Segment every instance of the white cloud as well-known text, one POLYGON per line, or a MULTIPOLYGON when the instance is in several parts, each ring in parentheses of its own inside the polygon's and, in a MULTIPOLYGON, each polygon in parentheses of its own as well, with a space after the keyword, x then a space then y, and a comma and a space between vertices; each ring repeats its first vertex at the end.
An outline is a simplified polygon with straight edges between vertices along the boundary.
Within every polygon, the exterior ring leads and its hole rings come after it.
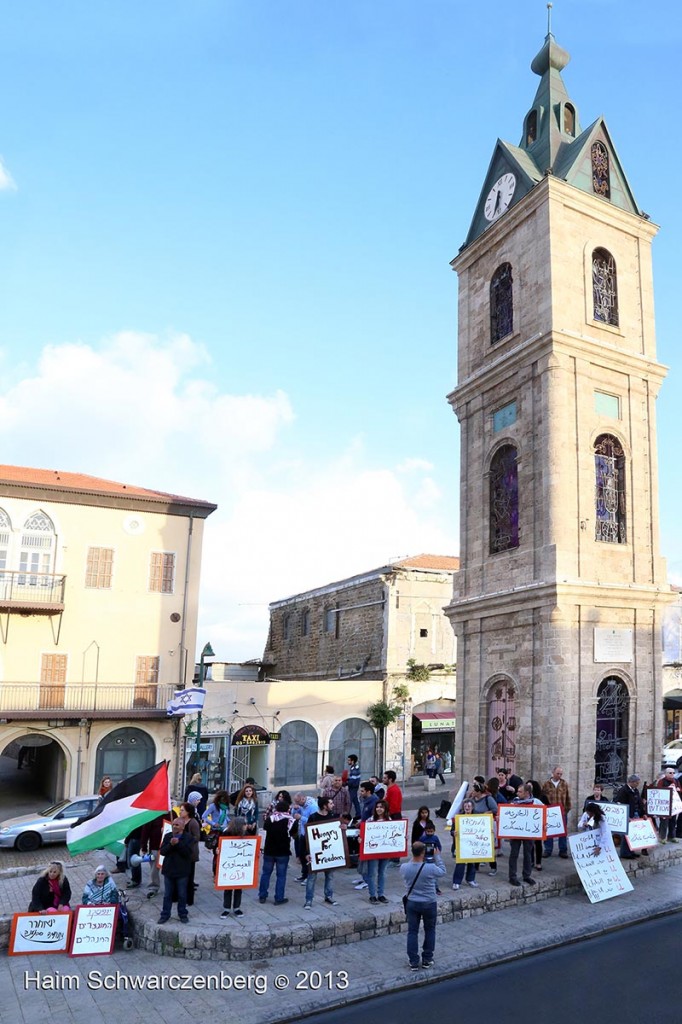
POLYGON ((128 331, 106 339, 98 348, 78 343, 45 347, 37 367, 20 381, 4 361, 5 383, 0 385, 0 429, 5 437, 3 462, 77 471, 217 502, 219 508, 206 522, 199 640, 210 639, 218 657, 237 661, 262 655, 267 633, 268 602, 376 567, 393 558, 426 551, 456 555, 457 509, 442 511, 442 495, 431 475, 434 467, 424 459, 410 458, 393 467, 372 467, 366 438, 349 437, 317 464, 304 449, 293 448, 288 429, 295 417, 287 394, 230 394, 215 381, 215 370, 205 349, 183 334, 161 339, 128 331))
POLYGON ((2 157, 0 157, 0 191, 17 191, 17 186, 12 176, 5 166, 2 157))

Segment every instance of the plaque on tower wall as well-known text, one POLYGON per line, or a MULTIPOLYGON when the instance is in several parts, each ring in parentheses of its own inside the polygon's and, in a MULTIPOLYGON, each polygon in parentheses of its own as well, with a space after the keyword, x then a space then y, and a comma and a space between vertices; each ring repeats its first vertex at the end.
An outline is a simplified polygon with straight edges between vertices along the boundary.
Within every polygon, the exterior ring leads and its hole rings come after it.
POLYGON ((594 663, 631 663, 633 659, 633 629, 618 629, 594 628, 594 663))

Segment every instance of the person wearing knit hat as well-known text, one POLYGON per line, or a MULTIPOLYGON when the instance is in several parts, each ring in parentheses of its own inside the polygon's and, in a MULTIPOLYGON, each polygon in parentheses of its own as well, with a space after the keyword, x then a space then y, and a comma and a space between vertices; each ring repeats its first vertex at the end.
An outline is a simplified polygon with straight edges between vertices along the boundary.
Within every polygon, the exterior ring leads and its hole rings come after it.
POLYGON ((118 904, 120 900, 118 887, 111 877, 107 868, 101 864, 96 867, 94 877, 85 886, 81 902, 86 905, 118 904))
POLYGON ((183 802, 192 802, 197 810, 198 817, 201 818, 208 804, 209 792, 208 788, 202 783, 200 773, 196 773, 191 778, 185 788, 183 798, 183 802), (200 798, 198 805, 193 802, 195 801, 190 801, 190 797, 198 793, 200 798))

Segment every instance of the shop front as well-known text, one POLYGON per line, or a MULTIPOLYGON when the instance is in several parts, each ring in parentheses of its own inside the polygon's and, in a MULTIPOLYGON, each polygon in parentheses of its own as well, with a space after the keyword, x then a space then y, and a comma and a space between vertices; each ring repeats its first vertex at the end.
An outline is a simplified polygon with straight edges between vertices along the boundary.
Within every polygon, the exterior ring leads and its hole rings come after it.
POLYGON ((430 750, 442 758, 444 774, 452 772, 454 764, 456 719, 454 709, 438 710, 428 710, 414 709, 412 717, 412 756, 411 775, 423 774, 426 754, 430 750))

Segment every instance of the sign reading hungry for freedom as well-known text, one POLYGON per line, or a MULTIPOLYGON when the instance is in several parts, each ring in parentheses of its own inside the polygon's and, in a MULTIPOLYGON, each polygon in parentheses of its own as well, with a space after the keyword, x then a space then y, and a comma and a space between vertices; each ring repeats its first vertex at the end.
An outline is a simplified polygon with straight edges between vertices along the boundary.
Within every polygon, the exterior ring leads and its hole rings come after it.
POLYGON ((116 928, 117 917, 119 909, 117 905, 104 905, 80 906, 74 910, 74 919, 69 950, 69 956, 77 956, 110 954, 113 950, 116 928))
POLYGON ((404 857, 407 853, 407 835, 408 823, 407 819, 393 820, 370 820, 361 823, 359 856, 361 860, 392 858, 404 857))
POLYGON ((310 867, 312 871, 326 870, 348 866, 348 852, 345 834, 338 819, 327 822, 317 822, 306 826, 307 843, 310 856, 310 867))
POLYGON ((561 807, 556 805, 546 807, 545 820, 545 834, 544 838, 553 838, 566 835, 566 824, 561 807))
POLYGON ((659 817, 670 817, 672 813, 673 791, 667 788, 663 789, 652 788, 648 790, 646 795, 647 805, 647 813, 659 817))
POLYGON ((49 914, 17 913, 13 917, 8 951, 9 955, 55 953, 62 953, 67 951, 71 911, 55 911, 49 914))
POLYGON ((628 831, 629 817, 629 808, 627 804, 601 803, 599 805, 603 813, 608 826, 612 833, 616 833, 625 835, 628 831))
POLYGON ((595 831, 568 836, 568 841, 572 858, 582 885, 591 903, 596 903, 632 891, 633 887, 611 842, 599 848, 599 834, 595 831))
POLYGON ((258 858, 261 842, 261 836, 222 836, 219 841, 215 883, 215 889, 220 890, 239 888, 254 888, 258 883, 258 858))
POLYGON ((658 838, 652 821, 645 818, 643 819, 634 819, 630 820, 627 833, 625 837, 630 850, 634 852, 654 846, 658 843, 658 838))
POLYGON ((455 816, 455 858, 457 863, 491 862, 495 860, 493 821, 493 814, 459 814, 455 816))
POLYGON ((518 804, 501 804, 498 809, 498 838, 503 839, 533 839, 538 840, 544 838, 545 828, 545 813, 547 809, 544 805, 518 804))

